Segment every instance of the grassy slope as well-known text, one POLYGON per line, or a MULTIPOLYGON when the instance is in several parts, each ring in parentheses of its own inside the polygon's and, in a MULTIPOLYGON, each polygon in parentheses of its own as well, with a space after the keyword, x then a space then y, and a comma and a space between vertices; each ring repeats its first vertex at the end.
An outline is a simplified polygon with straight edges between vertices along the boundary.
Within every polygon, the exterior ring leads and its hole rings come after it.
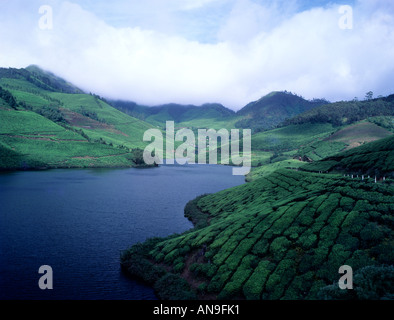
POLYGON ((346 144, 348 149, 359 146, 363 144, 385 138, 392 134, 392 133, 385 129, 373 123, 366 121, 362 121, 355 124, 346 127, 340 130, 324 140, 331 142, 342 142, 346 144))
MULTIPOLYGON (((232 299, 317 299, 325 287, 338 280, 338 268, 347 263, 357 272, 366 266, 393 263, 393 218, 390 213, 394 206, 393 187, 387 184, 375 184, 372 179, 368 181, 354 180, 338 175, 317 174, 281 169, 266 177, 244 185, 200 198, 193 209, 206 217, 209 224, 185 233, 164 239, 147 242, 144 247, 137 246, 124 253, 122 262, 124 267, 134 274, 142 276, 148 275, 161 297, 174 298, 167 287, 180 282, 173 281, 174 277, 188 282, 192 293, 201 297, 232 299), (170 277, 160 268, 163 263, 171 273, 170 281, 162 276, 170 277), (154 267, 148 260, 156 262, 154 267)), ((180 293, 188 291, 183 281, 180 293)))
POLYGON ((166 110, 161 111, 160 113, 148 116, 145 120, 149 123, 164 128, 166 121, 174 121, 176 127, 185 127, 195 129, 212 129, 219 130, 223 128, 230 130, 235 128, 235 124, 240 118, 233 115, 229 115, 225 116, 219 112, 215 112, 215 110, 208 110, 199 112, 195 109, 203 107, 196 107, 188 112, 182 113, 181 117, 175 117, 166 110))
POLYGON ((73 94, 49 93, 50 96, 60 101, 64 104, 64 108, 76 113, 80 113, 82 105, 85 110, 96 112, 99 119, 103 119, 106 126, 98 124, 94 125, 80 126, 87 134, 93 138, 97 138, 102 137, 104 140, 117 145, 124 145, 130 148, 143 148, 147 145, 143 141, 143 136, 145 131, 152 128, 152 126, 145 122, 127 115, 113 108, 106 103, 93 96, 84 94, 73 94))
POLYGON ((346 171, 350 173, 361 175, 372 175, 381 178, 387 175, 392 176, 394 171, 394 135, 388 136, 390 137, 366 144, 354 149, 345 151, 317 162, 309 164, 302 169, 314 172, 320 171, 325 172, 329 172, 346 171))
POLYGON ((88 140, 72 130, 68 130, 41 116, 31 111, 21 111, 0 109, 0 117, 2 120, 0 124, 0 145, 2 149, 0 160, 0 168, 5 169, 52 168, 85 167, 100 167, 104 166, 113 167, 126 166, 126 167, 134 165, 132 154, 126 151, 101 144, 89 142, 88 140))
MULTIPOLYGON (((24 70, 15 70, 1 69, 0 86, 12 93, 19 106, 18 111, 12 110, 4 100, 0 100, 0 142, 2 150, 1 168, 8 169, 43 167, 107 167, 134 166, 134 156, 130 149, 139 148, 143 149, 147 143, 143 142, 143 135, 146 130, 152 128, 150 124, 127 115, 113 108, 96 96, 77 93, 72 94, 55 92, 53 88, 41 83, 39 79, 45 79, 42 75, 38 78, 24 70), (43 117, 39 113, 45 110, 53 110, 64 117, 65 121, 55 123, 53 119, 43 117), (41 85, 48 89, 44 90, 41 85)), ((76 88, 52 75, 46 82, 55 85, 63 91, 73 91, 80 92, 76 88)))
POLYGON ((313 123, 331 123, 338 126, 341 125, 354 123, 358 121, 366 119, 370 117, 383 116, 391 117, 394 116, 394 94, 385 97, 364 101, 343 101, 321 106, 305 112, 290 119, 285 122, 286 125, 290 124, 313 123))
MULTIPOLYGON (((294 159, 317 161, 355 147, 390 136, 393 133, 386 129, 373 123, 366 121, 361 121, 351 125, 335 128, 330 124, 308 124, 292 125, 260 133, 253 136, 253 144, 254 148, 262 148, 275 150, 279 154, 277 158, 266 159, 261 161, 261 166, 254 168, 247 178, 247 182, 266 175, 279 168, 296 168, 301 167, 305 163, 294 159)), ((259 156, 255 155, 255 162, 258 161, 259 156)))
MULTIPOLYGON (((93 139, 103 138, 106 142, 118 145, 123 145, 129 148, 143 148, 147 145, 142 140, 144 132, 152 127, 152 125, 123 113, 117 110, 95 96, 84 94, 71 94, 48 91, 38 87, 24 79, 20 79, 0 78, 0 85, 11 92, 19 103, 24 102, 27 106, 33 107, 33 111, 46 106, 48 107, 63 108, 75 113, 80 119, 81 107, 85 110, 94 112, 106 125, 99 124, 95 125, 91 123, 87 126, 80 125, 76 124, 75 127, 82 128, 93 139)), ((72 121, 74 117, 69 112, 68 115, 71 120, 70 126, 74 125, 72 121)))
POLYGON ((333 134, 337 129, 330 124, 321 125, 309 124, 304 124, 300 125, 292 125, 254 134, 252 137, 252 165, 254 167, 245 180, 250 181, 265 176, 280 168, 297 168, 305 164, 303 161, 292 159, 298 155, 299 150, 316 144, 320 145, 323 140, 333 134))
POLYGON ((331 124, 303 124, 301 125, 293 125, 272 130, 255 134, 252 138, 252 149, 257 150, 276 151, 281 152, 293 150, 301 146, 327 137, 331 134, 336 131, 331 124))

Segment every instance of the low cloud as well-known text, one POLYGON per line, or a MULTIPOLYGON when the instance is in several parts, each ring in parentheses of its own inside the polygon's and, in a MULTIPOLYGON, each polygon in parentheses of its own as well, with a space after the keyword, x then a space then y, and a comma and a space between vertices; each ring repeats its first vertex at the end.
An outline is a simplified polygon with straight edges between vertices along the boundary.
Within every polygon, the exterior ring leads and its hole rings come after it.
MULTIPOLYGON (((284 2, 272 2, 265 6, 250 0, 233 0, 222 24, 214 30, 217 41, 208 43, 163 30, 138 27, 115 27, 96 15, 71 2, 47 1, 53 8, 53 30, 41 30, 38 26, 40 1, 32 1, 22 7, 20 1, 5 0, 5 6, 9 8, 0 14, 0 66, 23 67, 35 63, 64 77, 84 89, 108 97, 135 101, 142 104, 152 105, 172 102, 200 104, 207 102, 218 102, 234 109, 239 109, 249 102, 257 99, 273 90, 286 90, 298 93, 307 98, 322 97, 333 101, 357 97, 362 98, 365 92, 370 90, 383 95, 393 93, 394 73, 394 7, 386 1, 359 1, 353 7, 353 30, 341 29, 338 24, 341 15, 338 11, 339 5, 334 4, 297 13, 297 3, 284 7, 284 2)), ((201 0, 195 5, 189 0, 178 11, 192 11, 222 0, 201 0)))

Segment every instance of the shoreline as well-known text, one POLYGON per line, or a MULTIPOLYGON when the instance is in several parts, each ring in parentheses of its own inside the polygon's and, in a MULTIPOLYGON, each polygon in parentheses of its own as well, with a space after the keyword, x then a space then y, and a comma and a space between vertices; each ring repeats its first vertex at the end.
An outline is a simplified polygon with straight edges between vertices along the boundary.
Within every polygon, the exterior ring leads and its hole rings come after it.
POLYGON ((70 169, 121 169, 134 168, 145 169, 157 167, 159 167, 155 165, 131 165, 127 166, 57 166, 33 167, 29 167, 21 168, 23 167, 15 168, 0 168, 0 173, 19 172, 27 172, 38 171, 36 172, 43 171, 54 170, 61 169, 59 170, 70 169))
MULTIPOLYGON (((169 266, 164 263, 157 263, 150 255, 150 251, 154 248, 157 243, 168 240, 177 235, 175 234, 167 237, 159 238, 149 238, 142 243, 138 243, 121 252, 120 263, 122 271, 132 278, 135 278, 152 288, 159 300, 215 300, 216 296, 209 296, 198 292, 198 284, 190 284, 187 280, 189 271, 185 269, 182 273, 169 266)), ((201 228, 209 226, 209 214, 201 211, 196 203, 207 194, 203 194, 190 201, 185 205, 184 216, 193 223, 193 227, 185 233, 193 232, 201 228)), ((197 252, 188 252, 185 250, 184 254, 188 256, 186 264, 190 264, 192 259, 202 255, 197 252)))

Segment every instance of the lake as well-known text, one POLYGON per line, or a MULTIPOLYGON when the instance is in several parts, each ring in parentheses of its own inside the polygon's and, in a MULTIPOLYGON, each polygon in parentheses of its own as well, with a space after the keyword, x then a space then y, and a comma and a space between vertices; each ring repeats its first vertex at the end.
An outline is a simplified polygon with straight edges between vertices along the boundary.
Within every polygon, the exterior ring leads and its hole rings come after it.
POLYGON ((215 165, 164 165, 157 168, 145 169, 82 169, 54 170, 35 172, 16 172, 0 174, 0 299, 34 300, 43 299, 68 300, 150 300, 157 299, 152 289, 137 281, 131 279, 120 270, 120 252, 139 242, 151 237, 164 237, 174 233, 182 233, 194 226, 184 216, 184 207, 188 201, 202 194, 215 192, 244 183, 244 176, 232 176, 232 167, 215 165), (53 290, 41 290, 37 284, 41 276, 38 272, 41 265, 50 265, 53 271, 53 290))

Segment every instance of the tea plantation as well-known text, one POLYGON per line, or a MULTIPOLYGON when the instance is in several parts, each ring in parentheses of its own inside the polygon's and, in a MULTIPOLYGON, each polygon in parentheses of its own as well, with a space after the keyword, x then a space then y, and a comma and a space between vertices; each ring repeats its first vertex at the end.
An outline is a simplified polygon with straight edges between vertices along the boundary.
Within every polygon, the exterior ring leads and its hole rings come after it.
MULTIPOLYGON (((392 265, 394 261, 394 216, 394 188, 390 179, 376 183, 373 178, 358 179, 342 174, 323 174, 286 169, 279 169, 271 174, 244 185, 210 195, 197 198, 186 206, 185 213, 197 227, 181 235, 175 235, 165 239, 151 239, 124 252, 121 259, 123 268, 152 284, 161 299, 191 299, 196 298, 219 299, 335 299, 372 297, 377 299, 393 297, 394 274, 392 265), (343 264, 353 267, 355 289, 345 293, 338 289, 339 269, 343 264), (377 277, 381 280, 375 283, 368 277, 377 277)), ((368 146, 372 157, 376 148, 393 140, 389 138, 354 149, 337 159, 348 159, 350 165, 358 153, 363 153, 368 146)))

